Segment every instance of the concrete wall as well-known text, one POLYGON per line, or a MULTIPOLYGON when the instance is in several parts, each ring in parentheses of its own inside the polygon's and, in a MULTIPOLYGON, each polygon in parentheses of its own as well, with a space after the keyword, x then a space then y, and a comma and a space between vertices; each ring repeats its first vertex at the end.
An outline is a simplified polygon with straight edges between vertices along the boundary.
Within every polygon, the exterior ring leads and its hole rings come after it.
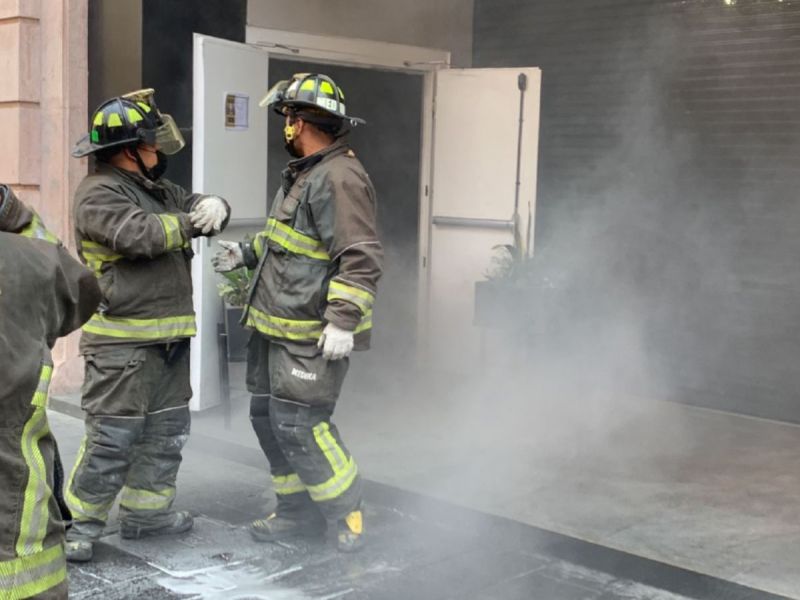
POLYGON ((452 54, 453 66, 466 67, 471 66, 472 52, 473 0, 349 0, 345 2, 333 2, 329 0, 297 0, 289 3, 284 0, 248 0, 247 23, 252 26, 314 34, 358 38, 449 50, 452 54))

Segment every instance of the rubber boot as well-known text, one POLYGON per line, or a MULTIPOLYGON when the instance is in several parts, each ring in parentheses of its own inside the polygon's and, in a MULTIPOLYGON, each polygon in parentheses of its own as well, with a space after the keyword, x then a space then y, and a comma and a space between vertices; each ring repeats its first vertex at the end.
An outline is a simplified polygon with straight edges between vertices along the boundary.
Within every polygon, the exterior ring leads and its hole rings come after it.
POLYGON ((150 527, 135 525, 121 524, 120 529, 120 537, 124 539, 140 539, 142 538, 177 534, 186 532, 192 529, 193 525, 193 517, 189 511, 178 511, 173 514, 172 521, 165 525, 154 527, 150 527))
POLYGON ((66 533, 66 559, 71 562, 87 562, 93 559, 93 543, 102 536, 105 527, 105 523, 93 520, 83 521, 76 520, 66 533))
POLYGON ((272 542, 299 537, 319 537, 324 535, 327 526, 323 517, 310 512, 299 514, 281 514, 273 513, 265 519, 259 519, 252 522, 250 526, 250 533, 254 540, 260 542, 272 542))
POLYGON ((70 562, 90 562, 93 556, 93 542, 88 540, 66 541, 66 560, 70 562))
POLYGON ((351 512, 344 518, 337 521, 337 547, 339 551, 347 553, 357 552, 363 548, 364 544, 364 534, 363 515, 360 509, 351 512))
POLYGON ((306 491, 297 493, 277 495, 277 506, 274 513, 265 518, 253 521, 250 526, 250 533, 254 540, 261 542, 271 542, 298 537, 315 537, 324 535, 327 528, 327 522, 306 491))

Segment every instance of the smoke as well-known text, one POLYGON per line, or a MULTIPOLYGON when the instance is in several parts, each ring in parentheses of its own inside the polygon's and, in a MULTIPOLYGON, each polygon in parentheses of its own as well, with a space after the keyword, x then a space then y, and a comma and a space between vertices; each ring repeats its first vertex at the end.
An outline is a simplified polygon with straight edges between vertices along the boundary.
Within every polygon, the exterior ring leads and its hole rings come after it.
MULTIPOLYGON (((794 232, 798 207, 785 196, 795 181, 785 167, 769 184, 763 156, 751 153, 765 138, 763 104, 735 114, 745 125, 728 122, 730 101, 722 92, 733 78, 762 77, 763 60, 754 60, 744 74, 729 75, 735 65, 726 45, 702 44, 692 35, 711 26, 722 4, 699 3, 648 19, 640 17, 603 39, 603 56, 560 57, 580 35, 568 10, 548 38, 530 35, 530 23, 511 10, 509 27, 475 28, 499 48, 486 66, 534 65, 543 67, 542 159, 535 257, 507 291, 521 311, 521 326, 486 330, 482 363, 453 374, 434 363, 414 369, 413 306, 416 302, 416 213, 404 209, 416 204, 415 158, 398 154, 401 144, 380 117, 410 114, 408 103, 360 105, 349 83, 357 70, 326 68, 346 88, 353 113, 367 118, 373 129, 351 139, 376 184, 382 209, 395 217, 382 222, 389 244, 387 275, 377 300, 375 350, 355 357, 335 418, 365 477, 590 539, 613 537, 637 519, 654 519, 664 498, 692 507, 697 498, 664 492, 676 482, 699 484, 717 462, 697 463, 697 456, 706 446, 698 416, 657 400, 672 400, 782 417, 789 411, 769 400, 796 387, 795 346, 777 336, 796 310, 782 305, 778 324, 770 319, 787 273, 796 289, 796 267, 787 266, 786 256, 798 256, 794 232), (515 34, 531 41, 529 50, 512 44, 515 34), (401 191, 399 180, 412 181, 409 193, 401 191), (582 103, 569 104, 577 88, 582 103)), ((742 32, 773 17, 750 14, 739 6, 742 32)), ((293 63, 270 66, 274 77, 306 68, 293 63)), ((797 133, 787 130, 783 144, 797 150, 797 133)), ((726 507, 725 496, 707 491, 710 502, 726 507)), ((721 446, 734 452, 737 440, 725 438, 721 446)), ((478 2, 475 22, 488 17, 478 2)), ((452 352, 457 355, 464 340, 453 339, 452 352)), ((476 57, 488 42, 476 38, 476 57)), ((392 76, 381 73, 381 90, 392 76)), ((269 155, 281 162, 280 148, 269 155)), ((376 73, 360 72, 374 82, 376 73)))
MULTIPOLYGON (((701 90, 724 86, 724 65, 732 64, 724 49, 706 48, 701 61, 682 22, 661 16, 631 27, 630 36, 614 40, 606 58, 614 65, 601 75, 614 81, 613 93, 584 92, 595 104, 584 112, 584 128, 596 128, 601 141, 572 177, 553 178, 550 151, 567 143, 551 124, 559 97, 546 87, 562 89, 567 76, 542 64, 544 77, 542 180, 536 254, 523 276, 506 288, 526 316, 522 327, 486 331, 484 362, 456 374, 432 368, 423 375, 383 368, 378 377, 353 364, 357 376, 339 410, 341 425, 369 477, 484 510, 591 539, 607 539, 638 521, 653 518, 676 480, 689 484, 685 492, 668 497, 673 503, 696 503, 688 487, 701 485, 721 462, 697 462, 697 455, 718 445, 735 452, 734 439, 705 440, 703 420, 660 399, 752 412, 770 412, 763 394, 752 397, 742 383, 754 384, 754 364, 763 365, 765 317, 774 307, 767 297, 743 298, 742 244, 756 212, 768 207, 790 221, 797 210, 769 203, 784 190, 781 184, 741 190, 761 162, 715 145, 714 111, 691 95, 699 66, 721 64, 719 78, 705 71, 701 90)), ((506 64, 495 57, 493 67, 521 63, 506 32, 493 34, 508 47, 506 64)), ((786 246, 762 230, 759 252, 786 246)), ((740 511, 721 490, 707 492, 716 504, 740 511)), ((650 540, 649 554, 659 554, 659 540, 650 540)), ((744 14, 741 28, 754 25, 744 14)), ((461 340, 450 341, 457 354, 461 340)), ((724 113, 725 102, 714 105, 724 113)))

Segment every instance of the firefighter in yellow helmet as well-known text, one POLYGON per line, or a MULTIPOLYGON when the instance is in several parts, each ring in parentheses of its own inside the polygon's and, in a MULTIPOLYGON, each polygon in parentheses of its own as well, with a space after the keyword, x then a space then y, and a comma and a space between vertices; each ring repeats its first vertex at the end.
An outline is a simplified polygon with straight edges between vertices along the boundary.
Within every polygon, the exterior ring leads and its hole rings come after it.
POLYGON ((161 113, 155 103, 153 90, 143 90, 108 100, 94 112, 88 134, 74 147, 73 156, 95 155, 98 169, 83 180, 75 194, 74 211, 77 245, 82 260, 94 271, 104 296, 99 309, 84 327, 80 345, 86 364, 81 406, 86 414, 86 434, 65 494, 75 522, 68 534, 67 557, 74 562, 91 560, 94 541, 101 535, 113 503, 120 492, 120 536, 128 539, 185 532, 194 525, 190 512, 172 510, 182 450, 190 431, 189 340, 196 333, 190 265, 192 238, 215 235, 225 227, 230 213, 227 203, 219 197, 191 193, 163 177, 168 156, 184 147, 184 141, 171 116, 161 113))
POLYGON ((249 346, 247 381, 252 396, 250 418, 261 446, 269 461, 278 506, 273 515, 253 522, 250 532, 257 541, 275 541, 296 535, 315 535, 327 530, 327 522, 336 523, 338 548, 349 553, 363 546, 362 486, 356 463, 331 420, 349 364, 350 351, 369 349, 373 303, 382 271, 383 250, 377 234, 375 190, 361 163, 342 138, 347 125, 364 121, 347 115, 342 90, 326 75, 300 74, 274 86, 262 102, 285 117, 284 140, 292 160, 283 174, 283 182, 274 199, 266 228, 252 243, 220 242, 224 249, 213 259, 219 272, 245 265, 256 269, 251 296, 245 310, 246 325, 255 330, 249 346))
POLYGON ((57 338, 75 330, 91 316, 100 301, 100 289, 91 272, 76 261, 46 228, 35 213, 16 198, 10 188, 0 184, 0 361, 3 371, 0 405, 3 425, 0 431, 0 534, 0 598, 18 599, 33 597, 52 600, 67 600, 67 589, 64 535, 70 516, 62 497, 63 473, 55 440, 50 432, 46 411, 52 364, 50 350, 57 338))

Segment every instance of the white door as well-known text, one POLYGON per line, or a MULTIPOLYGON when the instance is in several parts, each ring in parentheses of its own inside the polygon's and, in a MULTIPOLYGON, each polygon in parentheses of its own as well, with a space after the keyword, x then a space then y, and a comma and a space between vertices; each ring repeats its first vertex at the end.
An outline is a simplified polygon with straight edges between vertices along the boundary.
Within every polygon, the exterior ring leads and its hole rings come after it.
MULTIPOLYGON (((269 55, 265 49, 195 34, 194 44, 193 190, 197 192, 219 194, 231 204, 232 212, 227 239, 239 239, 234 232, 237 225, 264 224, 266 219, 267 191, 267 111, 258 107, 258 102, 268 88, 269 55)), ((194 395, 191 405, 192 410, 206 409, 219 403, 219 358, 217 342, 217 325, 222 319, 222 302, 217 293, 218 276, 214 273, 210 261, 217 248, 212 238, 197 238, 193 245, 196 255, 193 261, 194 301, 199 331, 192 343, 191 379, 194 395)))
POLYGON ((531 252, 536 199, 541 71, 537 68, 457 69, 439 71, 436 76, 434 104, 429 237, 423 301, 424 327, 423 334, 429 360, 437 367, 458 371, 473 368, 480 354, 481 333, 473 324, 475 283, 485 278, 495 245, 518 243, 523 253, 531 252), (519 151, 519 189, 517 194, 518 147, 519 151))

